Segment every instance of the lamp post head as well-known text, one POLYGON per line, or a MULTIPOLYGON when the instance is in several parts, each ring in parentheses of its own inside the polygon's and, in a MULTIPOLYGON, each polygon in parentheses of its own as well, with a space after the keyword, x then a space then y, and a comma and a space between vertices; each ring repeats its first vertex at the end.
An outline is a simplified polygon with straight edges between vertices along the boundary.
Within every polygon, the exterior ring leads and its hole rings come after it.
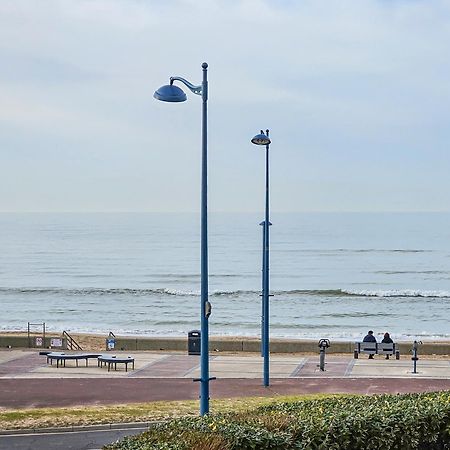
POLYGON ((271 141, 267 135, 261 130, 261 133, 255 136, 251 139, 251 142, 256 145, 268 145, 272 142, 271 141))
POLYGON ((187 97, 184 91, 176 85, 171 84, 162 86, 157 90, 155 92, 153 96, 158 100, 166 102, 183 102, 187 100, 187 97))

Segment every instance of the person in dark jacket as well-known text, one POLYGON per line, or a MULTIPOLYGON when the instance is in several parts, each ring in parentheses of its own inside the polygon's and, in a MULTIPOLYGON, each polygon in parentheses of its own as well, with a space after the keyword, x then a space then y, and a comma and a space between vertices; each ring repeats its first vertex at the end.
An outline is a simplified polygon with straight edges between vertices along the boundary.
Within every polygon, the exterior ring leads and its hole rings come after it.
MULTIPOLYGON (((392 344, 393 342, 393 341, 390 337, 389 333, 387 331, 384 335, 383 340, 380 342, 383 343, 392 344)), ((386 355, 386 359, 389 359, 389 355, 386 355)))
MULTIPOLYGON (((376 343, 377 342, 372 330, 369 330, 367 335, 363 338, 363 342, 372 342, 376 343)), ((373 355, 371 353, 368 358, 371 359, 373 359, 373 355)))

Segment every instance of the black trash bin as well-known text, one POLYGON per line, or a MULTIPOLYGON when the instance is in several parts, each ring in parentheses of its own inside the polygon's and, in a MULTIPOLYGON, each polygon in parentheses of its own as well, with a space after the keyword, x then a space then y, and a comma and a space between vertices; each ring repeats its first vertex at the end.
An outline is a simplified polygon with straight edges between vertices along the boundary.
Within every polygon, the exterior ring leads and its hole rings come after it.
POLYGON ((200 330, 193 330, 188 332, 188 355, 200 355, 201 341, 201 334, 200 330))

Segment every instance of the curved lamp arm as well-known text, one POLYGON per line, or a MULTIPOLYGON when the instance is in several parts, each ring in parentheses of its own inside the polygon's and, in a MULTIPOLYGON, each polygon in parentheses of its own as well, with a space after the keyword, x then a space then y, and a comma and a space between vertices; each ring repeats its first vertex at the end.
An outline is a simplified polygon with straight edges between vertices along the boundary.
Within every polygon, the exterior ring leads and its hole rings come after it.
POLYGON ((181 77, 170 77, 170 85, 172 85, 174 81, 179 81, 186 85, 193 93, 198 95, 202 95, 202 85, 196 86, 191 83, 185 79, 181 77))

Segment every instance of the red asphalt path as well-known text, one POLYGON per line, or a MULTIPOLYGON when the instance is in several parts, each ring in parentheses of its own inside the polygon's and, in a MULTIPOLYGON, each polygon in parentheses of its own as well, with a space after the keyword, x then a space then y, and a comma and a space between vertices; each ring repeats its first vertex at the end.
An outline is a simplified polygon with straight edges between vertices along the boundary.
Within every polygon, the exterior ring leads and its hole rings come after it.
MULTIPOLYGON (((198 399, 199 391, 199 384, 187 379, 136 378, 108 379, 77 378, 45 379, 0 379, 0 408, 61 407, 133 403, 157 401, 169 401, 198 399)), ((305 394, 312 393, 349 393, 362 394, 405 393, 450 390, 450 379, 372 378, 308 378, 271 379, 271 387, 262 387, 260 379, 218 379, 210 383, 210 399, 240 397, 250 397, 305 394)))

